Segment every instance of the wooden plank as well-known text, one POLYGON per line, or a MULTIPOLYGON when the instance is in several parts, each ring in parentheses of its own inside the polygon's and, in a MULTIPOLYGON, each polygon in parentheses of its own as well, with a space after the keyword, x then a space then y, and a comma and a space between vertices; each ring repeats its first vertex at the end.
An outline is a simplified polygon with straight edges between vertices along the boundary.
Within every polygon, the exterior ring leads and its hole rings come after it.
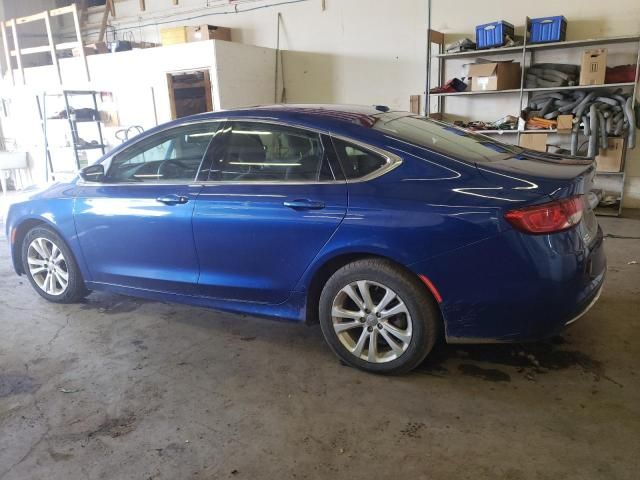
POLYGON ((416 114, 416 115, 420 114, 420 104, 421 96, 419 95, 411 95, 410 98, 410 112, 416 114))
POLYGON ((431 42, 434 43, 441 45, 444 45, 444 34, 440 32, 433 30, 430 31, 431 38, 431 42))
POLYGON ((52 16, 57 16, 72 13, 76 10, 75 4, 73 4, 68 6, 55 9, 49 10, 49 16, 54 17, 52 16))
POLYGON ((88 67, 86 56, 83 43, 77 9, 75 3, 71 5, 72 9, 72 13, 74 24, 80 56, 84 65, 87 81, 90 81, 90 73, 88 67))
POLYGON ((42 12, 40 13, 31 15, 23 17, 16 18, 15 20, 17 24, 23 24, 33 22, 39 20, 43 20, 46 12, 42 12))
POLYGON ((212 88, 210 78, 210 74, 208 70, 204 70, 204 82, 205 96, 207 112, 213 111, 212 92, 212 88))
POLYGON ((87 0, 79 0, 78 3, 79 10, 80 14, 80 22, 82 28, 86 23, 88 19, 87 2, 87 0))
POLYGON ((11 79, 12 85, 15 85, 15 83, 12 63, 11 61, 11 57, 9 53, 9 48, 6 30, 5 24, 3 21, 0 25, 0 28, 2 36, 4 50, 5 54, 5 58, 7 63, 7 69, 9 70, 11 79))
POLYGON ((146 9, 146 5, 145 0, 139 0, 139 5, 140 11, 145 11, 146 9))
POLYGON ((170 104, 171 116, 172 120, 176 120, 176 107, 175 102, 174 83, 172 74, 168 73, 167 76, 167 81, 170 104))
POLYGON ((102 16, 100 28, 98 38, 98 42, 104 42, 105 38, 107 22, 110 11, 110 9, 105 6, 105 9, 102 16))
POLYGON ((52 62, 56 69, 58 76, 60 85, 62 83, 62 79, 60 67, 57 56, 57 52, 54 43, 49 15, 46 10, 44 19, 47 35, 52 62))
POLYGON ((11 22, 12 34, 14 42, 14 47, 17 52, 16 58, 18 69, 20 72, 23 84, 25 84, 24 68, 23 68, 18 37, 17 32, 17 28, 15 19, 13 19, 9 21, 11 22))
MULTIPOLYGON (((22 55, 26 55, 38 53, 42 53, 49 52, 51 48, 47 45, 44 46, 24 48, 20 50, 20 54, 22 55)), ((17 51, 15 50, 11 50, 10 52, 11 56, 17 56, 17 51)))
POLYGON ((105 8, 108 8, 110 11, 111 16, 115 18, 116 17, 115 4, 114 0, 106 0, 106 3, 105 8))
POLYGON ((75 42, 68 42, 60 43, 55 45, 56 50, 64 50, 76 48, 78 45, 77 41, 73 41, 75 42))

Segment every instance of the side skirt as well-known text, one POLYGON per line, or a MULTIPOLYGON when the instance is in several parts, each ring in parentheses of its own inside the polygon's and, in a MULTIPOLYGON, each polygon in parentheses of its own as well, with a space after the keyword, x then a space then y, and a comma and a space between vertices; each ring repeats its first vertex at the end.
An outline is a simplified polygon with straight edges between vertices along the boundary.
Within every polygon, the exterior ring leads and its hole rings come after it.
POLYGON ((292 292, 289 298, 286 302, 277 305, 229 300, 222 300, 213 298, 170 293, 99 282, 84 282, 89 290, 106 291, 118 294, 163 302, 186 304, 228 312, 265 317, 275 320, 298 322, 305 322, 305 305, 306 299, 304 294, 299 292, 292 292))

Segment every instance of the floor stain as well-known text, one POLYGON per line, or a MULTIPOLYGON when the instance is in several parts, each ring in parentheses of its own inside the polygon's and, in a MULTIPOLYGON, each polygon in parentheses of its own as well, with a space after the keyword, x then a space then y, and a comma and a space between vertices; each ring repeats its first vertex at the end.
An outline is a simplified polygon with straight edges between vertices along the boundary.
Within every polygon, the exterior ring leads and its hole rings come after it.
POLYGON ((420 432, 425 426, 425 424, 421 422, 408 422, 403 430, 400 431, 400 434, 405 437, 414 438, 421 438, 420 432))
POLYGON ((148 350, 148 347, 145 345, 143 340, 133 340, 131 343, 135 346, 138 351, 141 351, 148 350))
POLYGON ((48 452, 52 459, 56 462, 69 460, 73 458, 74 456, 75 455, 71 454, 56 452, 49 448, 48 452))
POLYGON ((99 436, 111 436, 113 439, 127 434, 136 429, 136 417, 133 413, 122 417, 108 419, 104 422, 96 429, 92 431, 87 435, 89 438, 99 436))
POLYGON ((33 378, 25 375, 11 374, 0 374, 0 398, 21 394, 31 393, 37 389, 38 387, 33 378))
POLYGON ((86 298, 80 308, 83 310, 96 310, 100 313, 108 314, 110 315, 115 314, 130 313, 135 311, 144 304, 152 302, 144 299, 130 297, 111 295, 106 296, 101 296, 98 298, 86 298))
POLYGON ((497 382, 510 382, 511 378, 509 374, 497 369, 489 369, 483 368, 473 364, 461 364, 458 368, 460 372, 464 375, 476 377, 485 380, 497 382))
POLYGON ((443 342, 436 345, 425 361, 415 370, 419 373, 443 377, 451 373, 451 368, 457 368, 460 373, 491 381, 510 381, 510 374, 495 368, 489 368, 477 364, 489 364, 515 368, 517 373, 521 373, 525 378, 530 379, 537 374, 544 374, 550 371, 564 370, 570 368, 581 368, 584 372, 593 374, 597 378, 601 377, 609 379, 604 373, 604 368, 602 363, 579 351, 569 349, 567 339, 557 336, 548 341, 522 344, 490 344, 468 345, 448 345, 443 342))

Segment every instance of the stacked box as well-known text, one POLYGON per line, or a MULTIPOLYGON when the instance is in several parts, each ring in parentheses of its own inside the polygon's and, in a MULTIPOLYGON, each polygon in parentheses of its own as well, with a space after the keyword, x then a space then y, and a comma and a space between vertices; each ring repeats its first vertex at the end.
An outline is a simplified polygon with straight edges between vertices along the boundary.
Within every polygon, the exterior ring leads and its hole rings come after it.
POLYGON ((498 21, 476 26, 476 39, 477 49, 483 49, 504 46, 508 37, 514 38, 514 26, 503 20, 498 21))
POLYGON ((567 21, 564 16, 553 16, 551 17, 544 17, 532 19, 530 20, 529 31, 529 43, 535 44, 540 43, 555 42, 564 41, 566 37, 567 21))

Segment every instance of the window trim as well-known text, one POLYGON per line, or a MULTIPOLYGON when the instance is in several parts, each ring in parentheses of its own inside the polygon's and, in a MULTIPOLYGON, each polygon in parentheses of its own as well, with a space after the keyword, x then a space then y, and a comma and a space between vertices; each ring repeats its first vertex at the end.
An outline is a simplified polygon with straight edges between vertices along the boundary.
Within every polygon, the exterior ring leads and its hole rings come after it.
MULTIPOLYGON (((108 165, 105 169, 105 178, 109 178, 108 173, 114 167, 113 162, 121 155, 126 154, 148 141, 152 145, 156 144, 157 138, 168 133, 172 134, 163 143, 168 141, 172 142, 169 152, 175 149, 175 141, 181 134, 177 130, 187 130, 191 127, 206 126, 221 123, 219 122, 204 121, 202 122, 191 122, 172 126, 142 138, 128 146, 124 149, 112 155, 107 159, 108 165), (177 131, 172 133, 173 130, 177 131)), ((224 129, 224 122, 221 129, 219 126, 209 140, 201 156, 195 173, 192 179, 175 180, 169 181, 156 181, 140 182, 121 180, 123 181, 114 181, 103 184, 108 185, 121 185, 119 184, 132 185, 150 184, 161 185, 180 185, 191 184, 197 179, 206 157, 216 136, 224 129)), ((146 153, 149 149, 147 148, 138 153, 138 155, 146 153)), ((170 160, 166 158, 164 161, 170 160)))
POLYGON ((347 178, 347 183, 358 183, 370 181, 387 173, 397 167, 402 163, 402 159, 398 156, 373 146, 340 136, 334 135, 331 136, 333 147, 339 162, 345 178, 347 178), (372 154, 385 159, 385 164, 373 171, 360 177, 349 179, 346 174, 343 160, 338 152, 338 150, 333 142, 333 138, 351 145, 372 154))
MULTIPOLYGON (((173 185, 182 186, 187 185, 191 186, 226 185, 328 185, 335 184, 344 185, 367 182, 383 176, 400 166, 404 162, 401 157, 388 151, 361 141, 325 130, 313 128, 291 122, 257 117, 223 117, 219 118, 195 120, 174 125, 167 125, 163 128, 153 133, 152 135, 160 134, 174 128, 203 123, 222 123, 223 127, 219 131, 223 133, 226 129, 226 123, 234 121, 245 121, 297 128, 344 141, 379 155, 386 159, 386 165, 363 177, 355 179, 346 179, 342 170, 343 179, 320 181, 289 182, 273 181, 237 181, 231 182, 223 181, 197 180, 199 174, 209 150, 204 155, 197 173, 193 181, 169 182, 159 182, 153 183, 149 182, 131 183, 133 182, 110 183, 86 181, 79 177, 75 185, 80 186, 168 186, 173 185)), ((119 152, 114 152, 101 162, 105 167, 106 172, 109 168, 113 159, 119 152)), ((152 137, 149 135, 133 141, 126 149, 130 148, 138 143, 152 137)), ((338 155, 338 160, 342 169, 342 163, 338 155)), ((208 148, 213 146, 214 138, 208 148)), ((331 146, 335 149, 331 141, 331 146)))

